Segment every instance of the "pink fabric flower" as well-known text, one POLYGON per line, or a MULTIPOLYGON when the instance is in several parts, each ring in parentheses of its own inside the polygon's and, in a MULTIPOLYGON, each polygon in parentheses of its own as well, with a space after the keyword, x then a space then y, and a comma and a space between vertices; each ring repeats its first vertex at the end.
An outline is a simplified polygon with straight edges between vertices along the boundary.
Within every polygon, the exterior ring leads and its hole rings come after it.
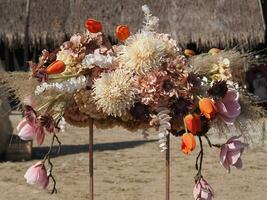
POLYGON ((45 115, 37 116, 37 114, 35 110, 29 105, 25 105, 25 112, 24 110, 25 117, 18 125, 17 127, 18 135, 22 140, 32 140, 35 135, 38 145, 42 145, 44 141, 45 135, 45 131, 49 132, 50 133, 54 132, 55 133, 59 132, 59 128, 57 124, 53 118, 49 115, 45 115))
POLYGON ((44 188, 44 189, 47 188, 47 187, 49 183, 49 179, 47 175, 47 172, 43 163, 41 161, 37 163, 29 168, 25 174, 24 177, 27 181, 27 183, 32 184, 38 184, 44 188))
POLYGON ((200 178, 195 185, 193 191, 193 195, 195 199, 196 200, 212 200, 212 197, 214 197, 214 192, 212 188, 207 182, 207 181, 202 178, 200 178))
POLYGON ((44 141, 45 137, 45 132, 43 127, 41 126, 37 126, 35 132, 36 130, 36 137, 37 143, 38 145, 42 145, 44 141))
POLYGON ((23 140, 32 140, 35 135, 35 129, 36 127, 25 118, 18 124, 17 128, 18 134, 18 136, 23 140))
POLYGON ((24 118, 18 125, 17 127, 18 135, 21 139, 26 141, 31 140, 36 136, 37 143, 38 145, 42 145, 44 141, 45 136, 45 132, 43 127, 40 125, 36 123, 32 123, 26 118, 24 118))
POLYGON ((239 98, 239 94, 238 91, 233 88, 229 88, 226 94, 222 100, 217 102, 215 104, 217 108, 219 116, 223 119, 225 123, 229 124, 233 124, 236 118, 237 117, 239 116, 241 112, 241 108, 239 103, 238 102, 239 98))
POLYGON ((237 139, 241 137, 242 136, 233 136, 235 137, 231 137, 226 143, 221 146, 220 157, 220 162, 227 170, 229 174, 230 172, 230 167, 231 165, 236 167, 237 169, 241 169, 242 167, 242 163, 241 156, 244 150, 244 148, 248 145, 244 143, 243 143, 237 139))

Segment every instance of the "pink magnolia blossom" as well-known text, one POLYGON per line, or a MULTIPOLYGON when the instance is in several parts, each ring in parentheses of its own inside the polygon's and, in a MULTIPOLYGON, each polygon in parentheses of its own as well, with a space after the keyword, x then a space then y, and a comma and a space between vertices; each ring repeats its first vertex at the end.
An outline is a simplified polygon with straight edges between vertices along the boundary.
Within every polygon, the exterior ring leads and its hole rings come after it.
POLYGON ((241 112, 241 108, 239 103, 238 102, 239 98, 239 94, 238 91, 233 88, 229 88, 226 94, 223 99, 219 101, 215 104, 217 108, 219 116, 222 118, 225 123, 229 124, 233 124, 236 118, 237 117, 239 116, 241 112))
POLYGON ((49 132, 50 133, 54 132, 55 133, 59 132, 59 128, 58 128, 57 124, 51 115, 45 114, 46 115, 37 116, 37 114, 35 110, 29 105, 25 105, 25 112, 24 110, 25 117, 18 125, 17 127, 18 135, 22 140, 32 140, 35 136, 37 141, 38 145, 42 145, 44 141, 45 135, 45 131, 49 132))
POLYGON ((26 118, 24 118, 18 125, 17 127, 18 135, 22 140, 33 140, 34 137, 36 137, 37 143, 38 145, 42 145, 44 141, 45 136, 45 132, 43 127, 37 123, 33 122, 35 123, 28 122, 30 121, 26 118))
POLYGON ((195 199, 196 200, 212 200, 212 197, 214 197, 214 192, 212 188, 207 182, 207 181, 202 178, 200 178, 196 183, 193 190, 193 195, 195 199))
POLYGON ((38 184, 44 188, 44 189, 47 188, 47 187, 49 183, 49 178, 48 178, 46 169, 42 161, 39 162, 29 168, 25 174, 24 177, 27 181, 27 183, 32 184, 38 184))
POLYGON ((18 135, 22 140, 32 140, 35 135, 35 130, 36 128, 34 124, 29 122, 28 121, 25 117, 18 125, 17 127, 18 135))
POLYGON ((233 136, 235 137, 231 137, 226 143, 221 146, 220 157, 220 162, 227 170, 229 174, 230 172, 230 167, 231 165, 236 167, 237 169, 241 169, 242 167, 242 163, 241 156, 244 150, 244 148, 248 145, 244 143, 243 143, 237 139, 241 137, 242 136, 233 136))

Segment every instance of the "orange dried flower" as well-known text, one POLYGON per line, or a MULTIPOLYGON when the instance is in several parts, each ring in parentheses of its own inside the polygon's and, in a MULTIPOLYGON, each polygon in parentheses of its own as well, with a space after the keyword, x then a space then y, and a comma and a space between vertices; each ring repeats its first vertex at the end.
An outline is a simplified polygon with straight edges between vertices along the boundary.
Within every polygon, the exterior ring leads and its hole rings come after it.
POLYGON ((208 119, 212 119, 214 118, 217 111, 216 107, 214 103, 211 99, 207 98, 204 98, 199 101, 199 108, 202 114, 208 119))
POLYGON ((119 25, 118 27, 117 25, 116 32, 116 37, 119 39, 117 40, 124 41, 130 36, 130 32, 128 26, 124 25, 119 25))
POLYGON ((197 114, 189 114, 183 119, 185 120, 185 124, 187 128, 191 133, 195 135, 195 134, 201 130, 201 120, 199 115, 197 114))
POLYGON ((49 74, 58 74, 64 72, 65 68, 65 66, 64 62, 60 60, 57 60, 55 61, 49 65, 46 69, 46 73, 49 74))
POLYGON ((191 57, 195 55, 195 52, 194 51, 189 49, 185 49, 184 52, 185 55, 190 58, 191 57))
POLYGON ((196 142, 193 134, 191 133, 184 133, 182 136, 181 151, 182 149, 183 153, 187 154, 191 153, 194 150, 196 146, 196 142))
POLYGON ((102 31, 102 26, 101 22, 95 20, 95 19, 90 18, 86 21, 85 25, 88 30, 92 33, 97 33, 102 31))
POLYGON ((208 54, 214 55, 219 54, 221 50, 217 48, 213 48, 209 50, 208 54))

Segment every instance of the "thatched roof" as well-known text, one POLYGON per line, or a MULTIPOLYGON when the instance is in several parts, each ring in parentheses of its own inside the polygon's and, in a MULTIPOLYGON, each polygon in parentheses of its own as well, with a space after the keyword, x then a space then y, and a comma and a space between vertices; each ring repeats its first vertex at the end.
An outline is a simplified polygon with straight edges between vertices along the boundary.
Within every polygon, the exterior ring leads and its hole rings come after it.
MULTIPOLYGON (((97 19, 103 22, 105 30, 109 35, 113 35, 115 26, 119 24, 128 24, 134 32, 142 25, 143 15, 141 9, 142 4, 148 4, 154 14, 160 18, 160 31, 169 32, 183 45, 189 42, 195 42, 199 45, 212 46, 244 45, 249 46, 264 42, 265 26, 260 3, 260 0, 196 0, 192 1, 184 0, 93 0, 35 0, 31 0, 30 5, 29 36, 31 45, 40 45, 50 43, 59 44, 73 33, 84 31, 84 23, 87 18, 92 17, 97 19)), ((0 0, 0 39, 11 46, 23 43, 26 15, 26 0, 13 1, 9 0, 0 0)))

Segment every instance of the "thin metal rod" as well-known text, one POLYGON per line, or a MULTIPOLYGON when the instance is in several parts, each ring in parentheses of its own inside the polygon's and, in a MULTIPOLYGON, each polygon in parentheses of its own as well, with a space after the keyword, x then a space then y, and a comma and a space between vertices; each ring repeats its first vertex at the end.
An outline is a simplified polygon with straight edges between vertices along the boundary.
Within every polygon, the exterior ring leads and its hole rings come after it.
POLYGON ((94 198, 94 189, 93 191, 94 187, 93 174, 93 120, 91 117, 89 120, 89 200, 93 200, 94 198))
POLYGON ((170 199, 170 134, 167 135, 167 140, 166 144, 167 146, 166 155, 166 159, 165 163, 166 167, 166 190, 165 199, 168 200, 170 199))

